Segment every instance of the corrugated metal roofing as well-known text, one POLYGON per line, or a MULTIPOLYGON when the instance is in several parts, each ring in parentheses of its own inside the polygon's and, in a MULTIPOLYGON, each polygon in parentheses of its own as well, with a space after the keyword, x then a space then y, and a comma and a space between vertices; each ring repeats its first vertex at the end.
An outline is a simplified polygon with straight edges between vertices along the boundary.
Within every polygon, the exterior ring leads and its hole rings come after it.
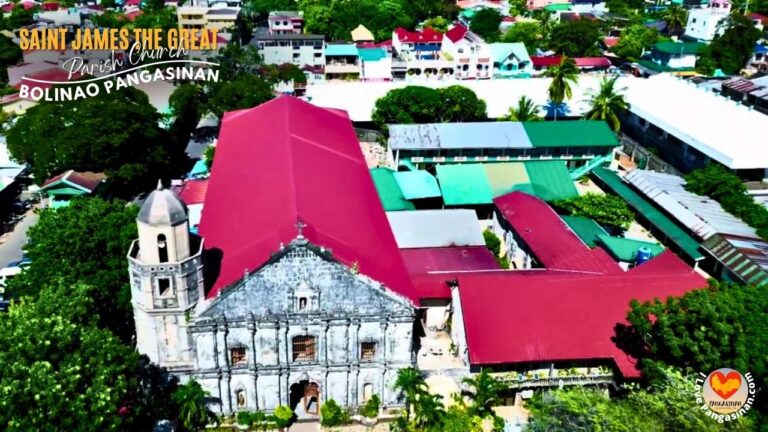
POLYGON ((612 256, 619 261, 628 262, 634 262, 637 256, 638 249, 643 248, 648 248, 654 257, 660 254, 665 250, 661 244, 620 237, 616 237, 605 234, 598 235, 601 246, 612 256))
POLYGON ((590 247, 597 247, 598 235, 607 233, 603 228, 592 219, 573 216, 560 216, 563 220, 579 237, 584 243, 590 247))
POLYGON ((493 193, 487 179, 486 172, 483 164, 459 164, 455 165, 437 165, 436 170, 442 192, 445 205, 471 205, 490 204, 493 199, 493 193))
POLYGON ((371 175, 376 189, 385 211, 413 210, 416 207, 410 202, 405 199, 394 177, 394 171, 387 168, 375 168, 370 170, 371 175))
POLYGON ((347 56, 358 57, 358 47, 354 44, 327 44, 325 48, 325 56, 347 56))
POLYGON ((535 161, 533 162, 525 162, 525 167, 536 196, 548 201, 577 197, 578 193, 568 171, 565 161, 535 161))
POLYGON ((481 228, 476 214, 473 210, 463 209, 448 209, 444 210, 428 210, 397 212, 388 212, 387 217, 399 249, 448 247, 457 246, 485 246, 481 228))
POLYGON ((717 233, 725 233, 755 238, 758 237, 755 230, 738 218, 725 211, 718 202, 707 197, 688 192, 684 187, 686 183, 684 178, 669 174, 637 169, 625 175, 625 180, 634 186, 646 196, 655 202, 662 208, 690 230, 704 240, 717 233))
POLYGON ((665 215, 626 184, 622 180, 617 174, 603 167, 596 167, 592 172, 618 195, 628 202, 638 213, 648 220, 668 238, 673 242, 687 255, 694 260, 699 260, 704 257, 699 250, 699 243, 674 222, 665 215))
POLYGON ((744 282, 758 286, 768 285, 768 242, 756 239, 745 239, 733 236, 723 235, 715 235, 705 241, 703 247, 727 268, 744 282))
POLYGON ((432 198, 441 196, 441 192, 436 179, 433 175, 426 171, 420 170, 416 171, 394 172, 394 178, 404 198, 408 200, 415 199, 432 198))
POLYGON ((358 48, 359 57, 363 61, 378 61, 387 57, 388 55, 387 51, 382 48, 358 48))
POLYGON ((450 291, 445 283, 446 280, 454 279, 455 272, 499 270, 499 265, 492 253, 484 246, 467 246, 407 249, 401 249, 401 253, 407 269, 411 275, 416 275, 416 280, 422 279, 422 283, 415 282, 420 298, 441 298, 450 299, 450 291), (424 278, 425 275, 433 276, 434 283, 427 291, 417 288, 421 286, 425 286, 429 278, 424 278))
POLYGON ((615 134, 604 121, 578 120, 574 121, 540 122, 527 122, 522 124, 533 147, 614 147, 619 145, 615 134))
POLYGON ((526 185, 530 183, 530 179, 526 167, 523 163, 493 163, 484 165, 488 182, 491 188, 494 197, 499 196, 517 190, 520 185, 526 185))
POLYGON ((521 122, 476 122, 474 123, 446 123, 403 125, 390 125, 388 145, 394 150, 407 149, 448 149, 491 148, 531 148, 532 145, 521 122))

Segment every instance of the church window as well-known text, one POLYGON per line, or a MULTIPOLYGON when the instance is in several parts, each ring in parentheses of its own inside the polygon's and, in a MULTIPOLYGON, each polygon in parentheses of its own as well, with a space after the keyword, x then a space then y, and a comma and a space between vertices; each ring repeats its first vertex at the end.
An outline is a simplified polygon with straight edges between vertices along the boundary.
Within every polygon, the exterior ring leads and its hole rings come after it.
POLYGON ((307 299, 306 297, 302 297, 300 298, 299 299, 299 308, 298 306, 299 311, 303 311, 307 309, 307 299))
POLYGON ((157 238, 157 243, 159 260, 161 263, 168 262, 168 254, 166 236, 163 234, 159 234, 157 238))
POLYGON ((376 342, 361 342, 361 361, 373 361, 375 356, 376 348, 376 342))
POLYGON ((365 383, 363 386, 363 402, 366 402, 371 399, 371 398, 373 394, 373 384, 369 383, 365 383))
POLYGON ((235 392, 236 407, 238 408, 242 408, 246 407, 247 400, 246 395, 246 393, 244 389, 240 389, 235 392))
POLYGON ((242 365, 246 364, 246 349, 243 347, 235 347, 230 350, 231 365, 235 366, 242 365))
POLYGON ((315 358, 315 338, 312 336, 295 336, 292 340, 293 361, 313 361, 315 358))
POLYGON ((159 278, 157 280, 158 296, 163 297, 168 296, 172 294, 171 289, 171 282, 169 278, 159 278))

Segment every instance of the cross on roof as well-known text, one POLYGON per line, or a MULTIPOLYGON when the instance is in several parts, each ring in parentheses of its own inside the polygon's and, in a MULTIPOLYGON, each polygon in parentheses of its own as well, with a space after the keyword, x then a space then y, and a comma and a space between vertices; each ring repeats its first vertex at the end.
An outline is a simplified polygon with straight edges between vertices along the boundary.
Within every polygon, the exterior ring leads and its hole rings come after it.
POLYGON ((298 236, 299 238, 303 238, 303 229, 308 225, 304 223, 303 223, 300 218, 297 217, 296 227, 298 231, 298 236))

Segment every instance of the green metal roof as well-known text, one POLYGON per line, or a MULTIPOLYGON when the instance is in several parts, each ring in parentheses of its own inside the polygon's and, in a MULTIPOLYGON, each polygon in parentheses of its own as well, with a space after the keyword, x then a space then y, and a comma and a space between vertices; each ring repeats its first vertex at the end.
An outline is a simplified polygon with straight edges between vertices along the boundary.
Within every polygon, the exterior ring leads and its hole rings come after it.
POLYGON ((458 164, 456 165, 437 165, 436 170, 442 192, 445 205, 469 205, 488 204, 492 203, 493 195, 492 190, 488 182, 485 169, 482 164, 458 164))
POLYGON ((404 198, 408 200, 437 197, 442 196, 436 178, 426 171, 419 170, 417 171, 412 171, 398 172, 394 173, 394 178, 404 198))
POLYGON ((648 248, 651 252, 652 256, 656 256, 663 252, 664 248, 662 245, 655 243, 619 237, 611 236, 607 234, 598 234, 599 242, 607 252, 619 261, 628 262, 634 262, 636 258, 638 249, 643 248, 648 248))
POLYGON ((545 6, 544 8, 545 10, 550 12, 563 11, 567 11, 571 9, 571 5, 567 3, 559 3, 557 4, 550 4, 545 6))
POLYGON ((577 197, 578 193, 564 161, 532 161, 524 163, 536 196, 546 201, 552 201, 577 197))
POLYGON ((358 47, 354 44, 327 44, 325 50, 325 56, 349 56, 358 57, 358 47))
POLYGON ((684 42, 662 41, 655 44, 653 48, 660 52, 670 54, 698 54, 706 45, 705 43, 695 42, 684 42))
POLYGON ((386 57, 387 57, 387 52, 382 48, 358 48, 358 52, 359 56, 362 61, 378 61, 386 57))
POLYGON ((574 216, 560 216, 563 220, 577 235, 582 241, 590 247, 594 247, 597 246, 598 236, 602 234, 607 235, 607 232, 598 224, 592 219, 574 216))
POLYGON ((526 185, 530 183, 530 179, 524 164, 515 162, 516 163, 493 163, 485 165, 485 169, 488 183, 494 197, 506 194, 515 190, 521 185, 526 185))
POLYGON ((394 177, 394 171, 386 168, 375 168, 370 170, 372 177, 380 199, 381 200, 385 211, 413 210, 416 207, 410 202, 405 199, 394 177))
POLYGON ((534 148, 541 147, 614 147, 619 145, 617 138, 606 122, 595 120, 578 120, 576 121, 567 121, 525 122, 523 126, 534 148))
POLYGON ((618 195, 628 202, 632 207, 665 235, 670 240, 678 246, 681 251, 694 260, 699 260, 704 257, 699 250, 699 243, 684 230, 641 196, 634 191, 626 184, 622 180, 617 174, 604 167, 595 167, 592 172, 602 181, 618 195))

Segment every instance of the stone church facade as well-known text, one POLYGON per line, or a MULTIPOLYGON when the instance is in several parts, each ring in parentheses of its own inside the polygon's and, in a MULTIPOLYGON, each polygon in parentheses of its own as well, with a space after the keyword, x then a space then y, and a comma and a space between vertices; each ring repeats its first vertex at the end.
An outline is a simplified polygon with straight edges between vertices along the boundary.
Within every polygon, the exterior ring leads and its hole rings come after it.
POLYGON ((302 234, 299 222, 295 240, 275 251, 268 262, 229 286, 214 297, 206 299, 203 276, 203 240, 189 232, 186 206, 172 191, 159 187, 145 200, 138 217, 139 238, 132 245, 128 256, 139 351, 184 380, 194 378, 213 396, 217 411, 227 413, 243 410, 273 410, 279 405, 289 405, 300 415, 317 415, 322 402, 333 399, 343 406, 358 407, 375 393, 380 397, 384 407, 402 405, 401 395, 391 387, 399 369, 415 365, 414 337, 415 311, 412 302, 335 259, 332 252, 310 242, 302 234))

